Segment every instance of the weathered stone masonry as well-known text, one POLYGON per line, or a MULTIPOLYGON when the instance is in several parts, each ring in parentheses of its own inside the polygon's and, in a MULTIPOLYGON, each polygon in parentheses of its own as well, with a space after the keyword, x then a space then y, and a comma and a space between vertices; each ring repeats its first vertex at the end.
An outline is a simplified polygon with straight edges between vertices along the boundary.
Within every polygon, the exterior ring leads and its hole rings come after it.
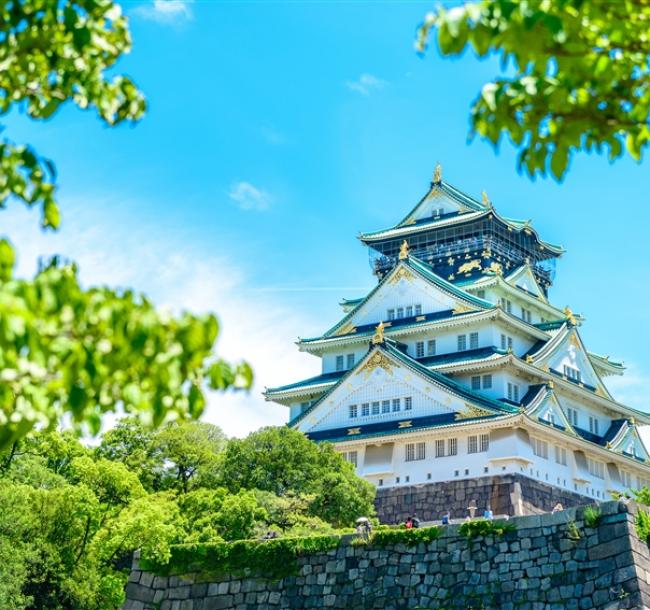
POLYGON ((439 520, 448 509, 453 519, 467 517, 469 503, 474 501, 478 508, 477 515, 482 515, 488 504, 496 515, 517 516, 550 512, 558 501, 566 508, 590 503, 589 498, 518 474, 507 474, 468 479, 463 479, 417 485, 382 488, 377 489, 375 504, 378 516, 382 523, 398 523, 415 514, 422 520, 439 520))
POLYGON ((330 608, 395 608, 540 610, 650 608, 650 555, 646 543, 638 538, 635 527, 636 506, 615 502, 601 504, 601 519, 595 528, 584 524, 584 508, 575 508, 559 513, 513 518, 518 530, 500 537, 467 539, 459 535, 458 526, 446 527, 442 536, 433 542, 410 548, 402 544, 380 549, 343 543, 338 549, 298 558, 299 573, 274 583, 260 578, 226 575, 206 580, 197 575, 160 577, 141 571, 136 559, 127 589, 126 610, 178 610, 330 608))

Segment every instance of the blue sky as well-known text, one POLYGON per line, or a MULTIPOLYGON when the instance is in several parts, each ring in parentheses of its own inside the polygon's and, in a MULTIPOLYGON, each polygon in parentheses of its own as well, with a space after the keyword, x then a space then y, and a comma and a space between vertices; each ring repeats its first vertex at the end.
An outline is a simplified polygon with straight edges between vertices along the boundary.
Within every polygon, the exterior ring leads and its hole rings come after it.
POLYGON ((640 408, 650 408, 644 396, 650 377, 647 350, 650 328, 646 243, 650 213, 650 173, 647 165, 624 161, 611 165, 604 158, 584 155, 575 159, 564 184, 517 175, 513 150, 506 144, 496 154, 486 142, 467 143, 469 108, 482 83, 497 73, 497 64, 467 55, 459 60, 442 60, 434 48, 422 59, 412 49, 416 27, 431 5, 427 2, 157 2, 124 4, 131 19, 134 51, 118 65, 136 81, 149 100, 149 114, 137 125, 108 129, 93 114, 68 106, 48 123, 34 124, 19 116, 10 117, 5 135, 18 142, 29 142, 58 163, 63 225, 57 236, 37 231, 37 213, 15 208, 3 213, 3 230, 17 243, 21 273, 32 273, 38 253, 59 252, 80 261, 84 282, 136 287, 172 309, 215 310, 225 326, 220 351, 229 357, 246 357, 257 370, 257 386, 251 395, 213 395, 207 418, 238 436, 263 424, 285 422, 285 409, 261 400, 260 390, 318 372, 318 360, 295 349, 295 337, 319 334, 339 318, 338 299, 363 295, 373 284, 366 252, 356 238, 358 232, 386 227, 400 219, 426 191, 436 161, 442 162, 444 178, 476 197, 485 188, 500 213, 530 219, 546 240, 566 246, 550 299, 587 316, 582 332, 591 350, 625 360, 629 375, 609 383, 618 398, 640 408))

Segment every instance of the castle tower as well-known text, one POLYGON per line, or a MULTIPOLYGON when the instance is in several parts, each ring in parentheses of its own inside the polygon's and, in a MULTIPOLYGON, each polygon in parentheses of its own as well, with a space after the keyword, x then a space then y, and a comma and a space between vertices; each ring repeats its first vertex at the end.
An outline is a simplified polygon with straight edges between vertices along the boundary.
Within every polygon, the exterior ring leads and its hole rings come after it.
POLYGON ((480 202, 444 181, 438 165, 428 192, 400 223, 390 228, 359 236, 368 247, 378 283, 366 297, 342 301, 343 318, 320 337, 299 340, 299 349, 322 359, 322 375, 265 391, 265 398, 290 407, 289 425, 317 442, 331 441, 360 474, 377 486, 377 510, 383 521, 398 521, 415 512, 422 519, 438 519, 448 509, 456 517, 464 517, 471 502, 481 511, 489 505, 496 514, 522 514, 549 510, 559 501, 565 506, 611 498, 612 493, 648 485, 650 477, 649 455, 638 433, 638 424, 650 424, 650 417, 615 401, 603 383, 604 376, 623 373, 623 365, 587 351, 579 332, 584 318, 551 303, 547 294, 554 278, 554 264, 564 249, 542 240, 530 223, 500 216, 484 192, 480 202))

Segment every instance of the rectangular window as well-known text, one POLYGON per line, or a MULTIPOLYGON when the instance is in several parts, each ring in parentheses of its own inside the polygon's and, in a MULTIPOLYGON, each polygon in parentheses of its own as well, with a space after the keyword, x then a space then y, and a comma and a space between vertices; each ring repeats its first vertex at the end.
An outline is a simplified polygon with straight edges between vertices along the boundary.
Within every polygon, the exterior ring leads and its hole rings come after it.
POLYGON ((588 458, 587 461, 590 474, 595 477, 601 479, 605 479, 604 468, 604 463, 588 458))
POLYGON ((568 407, 567 410, 567 417, 570 423, 574 426, 579 426, 578 421, 578 412, 575 408, 568 407))
POLYGON ((422 315, 422 305, 420 304, 416 304, 415 307, 415 315, 418 316, 422 315))
POLYGON ((390 413, 391 408, 390 410, 391 405, 390 400, 383 400, 382 403, 382 410, 381 408, 382 413, 390 413))
POLYGON ((480 390, 481 388, 481 377, 479 376, 472 376, 471 379, 471 389, 474 390, 480 390))
POLYGON ((349 408, 349 417, 352 418, 356 418, 358 414, 358 412, 357 405, 350 405, 349 408))
POLYGON ((406 317, 409 318, 413 316, 413 307, 411 306, 407 306, 405 312, 406 310, 406 317))
POLYGON ((470 454, 477 453, 478 451, 478 437, 476 436, 469 436, 468 439, 468 453, 470 454))
POLYGON ((499 301, 500 306, 501 305, 502 309, 508 313, 512 313, 512 302, 509 300, 504 298, 500 298, 499 301))
POLYGON ((540 457, 544 459, 548 459, 548 443, 536 438, 532 438, 533 453, 538 457, 540 457))
POLYGON ((358 464, 358 452, 356 451, 350 451, 347 455, 347 461, 349 462, 356 468, 358 464))
POLYGON ((380 412, 380 403, 377 401, 373 402, 372 403, 372 414, 375 415, 379 414, 380 412))
POLYGON ((412 408, 412 397, 405 397, 404 400, 404 410, 411 410, 412 408))
POLYGON ((556 463, 563 465, 567 465, 567 462, 566 449, 558 446, 555 446, 555 459, 556 463))
POLYGON ((507 387, 507 396, 508 400, 515 402, 519 402, 519 385, 508 382, 507 387))
POLYGON ((424 342, 420 341, 421 342, 416 342, 416 358, 420 358, 424 357, 424 342))
POLYGON ((457 351, 465 351, 467 348, 467 339, 466 335, 460 335, 458 336, 457 337, 457 351))
POLYGON ((531 323, 532 319, 532 315, 531 311, 523 307, 521 309, 521 315, 522 319, 526 322, 531 323))
POLYGON ((573 367, 564 364, 563 368, 564 374, 568 379, 573 381, 580 382, 581 380, 581 374, 579 370, 573 367))
POLYGON ((488 375, 483 375, 482 380, 482 385, 483 389, 491 389, 492 387, 492 375, 490 374, 486 374, 488 375))
POLYGON ((424 460, 426 456, 426 443, 424 442, 418 442, 416 446, 416 459, 419 460, 424 460))
POLYGON ((445 454, 445 441, 443 440, 436 440, 435 447, 435 457, 443 457, 445 454))
POLYGON ((409 462, 415 460, 415 444, 413 443, 408 443, 405 447, 405 461, 409 462))
POLYGON ((396 313, 397 320, 398 319, 400 319, 404 317, 404 312, 403 308, 397 308, 396 313))
POLYGON ((447 453, 449 456, 453 456, 457 455, 458 451, 458 445, 457 438, 452 438, 448 439, 448 449, 447 453))
POLYGON ((436 341, 434 340, 428 340, 427 343, 427 354, 428 356, 432 356, 436 354, 436 341))
POLYGON ((623 486, 627 488, 631 488, 632 484, 632 478, 629 472, 623 471, 621 471, 621 478, 623 486))
POLYGON ((368 403, 363 403, 362 406, 362 416, 369 416, 370 414, 370 404, 368 403))
POLYGON ((481 435, 480 436, 480 452, 487 452, 489 449, 489 435, 487 434, 483 434, 481 435))
POLYGON ((387 314, 388 320, 391 321, 395 320, 395 309, 388 309, 387 314))
POLYGON ((401 410, 401 400, 398 398, 392 400, 392 410, 393 412, 397 412, 401 410))
POLYGON ((347 369, 352 369, 354 365, 355 359, 355 354, 353 353, 351 354, 347 354, 346 361, 347 369))
POLYGON ((339 355, 337 356, 336 357, 336 371, 343 371, 344 369, 344 357, 343 355, 339 355))
POLYGON ((479 333, 477 332, 473 332, 469 334, 470 338, 470 349, 478 349, 479 345, 479 333))
POLYGON ((594 434, 597 435, 599 434, 599 422, 597 418, 593 416, 589 415, 589 431, 594 434))

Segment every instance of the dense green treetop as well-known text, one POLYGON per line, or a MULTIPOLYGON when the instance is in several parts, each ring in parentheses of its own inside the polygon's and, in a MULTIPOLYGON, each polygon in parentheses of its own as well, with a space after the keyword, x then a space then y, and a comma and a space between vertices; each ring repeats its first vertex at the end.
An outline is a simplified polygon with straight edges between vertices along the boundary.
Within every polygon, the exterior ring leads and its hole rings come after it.
POLYGON ((621 157, 625 150, 638 161, 650 139, 650 5, 632 0, 602 1, 572 0, 481 0, 450 8, 441 6, 427 16, 419 31, 417 47, 424 51, 433 31, 440 53, 445 56, 458 56, 471 48, 479 57, 496 56, 501 60, 502 75, 484 85, 471 110, 471 133, 485 137, 496 147, 506 135, 519 150, 518 165, 531 176, 551 174, 559 180, 565 175, 572 153, 579 151, 606 152, 611 160, 621 157))

